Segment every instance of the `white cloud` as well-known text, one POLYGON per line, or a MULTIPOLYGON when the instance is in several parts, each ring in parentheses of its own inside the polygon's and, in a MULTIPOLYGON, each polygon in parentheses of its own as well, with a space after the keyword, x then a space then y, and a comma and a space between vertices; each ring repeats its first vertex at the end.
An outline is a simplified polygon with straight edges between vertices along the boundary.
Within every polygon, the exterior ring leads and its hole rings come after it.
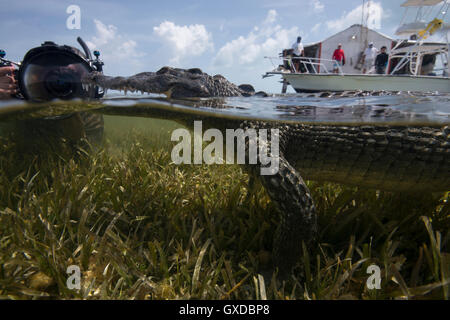
POLYGON ((264 22, 266 24, 271 24, 275 22, 277 17, 277 13, 276 10, 272 9, 268 11, 268 13, 266 18, 264 22))
POLYGON ((93 37, 91 41, 88 42, 92 46, 91 50, 95 47, 100 47, 104 45, 116 37, 117 28, 113 25, 109 25, 107 26, 100 21, 96 19, 94 19, 96 30, 97 35, 93 37))
POLYGON ((283 29, 280 25, 276 25, 277 12, 273 9, 268 11, 266 18, 260 26, 255 26, 249 34, 245 36, 240 36, 233 40, 228 42, 220 48, 212 63, 217 67, 229 67, 237 65, 244 65, 248 67, 253 63, 261 63, 264 56, 275 56, 284 48, 288 47, 295 40, 299 33, 298 27, 294 27, 289 29, 283 29))
POLYGON ((212 50, 213 48, 212 36, 206 29, 204 25, 194 24, 196 25, 183 26, 179 26, 169 21, 164 21, 158 26, 153 28, 153 32, 159 37, 171 48, 173 57, 171 59, 171 63, 178 64, 183 57, 190 56, 199 56, 208 50, 212 50))
POLYGON ((102 59, 105 63, 106 69, 110 65, 114 65, 114 69, 127 74, 138 71, 142 64, 139 58, 143 57, 145 54, 137 50, 137 45, 136 41, 130 39, 125 41, 125 36, 118 33, 118 29, 113 25, 105 25, 100 20, 94 19, 96 31, 96 35, 86 42, 88 46, 91 50, 100 50, 102 54, 102 59))
POLYGON ((322 25, 322 23, 320 22, 316 24, 312 27, 311 32, 316 33, 320 30, 320 28, 322 25))
MULTIPOLYGON (((360 24, 362 19, 362 15, 363 5, 360 5, 348 13, 345 12, 339 19, 328 21, 327 24, 328 29, 335 31, 340 31, 354 24, 360 24)), ((382 19, 389 17, 383 9, 381 3, 377 2, 370 1, 365 4, 364 11, 364 16, 368 18, 367 22, 367 26, 372 29, 380 29, 382 19)))
POLYGON ((319 13, 323 12, 325 6, 319 1, 321 0, 312 0, 311 5, 312 3, 313 10, 315 13, 319 13))

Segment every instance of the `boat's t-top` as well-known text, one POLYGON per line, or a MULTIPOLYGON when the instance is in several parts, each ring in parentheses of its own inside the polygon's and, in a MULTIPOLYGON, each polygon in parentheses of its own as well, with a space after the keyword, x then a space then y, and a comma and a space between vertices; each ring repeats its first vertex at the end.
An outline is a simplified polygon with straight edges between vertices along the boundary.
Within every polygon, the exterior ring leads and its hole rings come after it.
POLYGON ((409 69, 409 73, 416 76, 419 75, 432 73, 436 60, 436 56, 441 56, 441 67, 442 75, 448 74, 448 67, 449 55, 448 57, 449 46, 448 31, 450 31, 450 25, 445 21, 450 5, 449 1, 433 0, 408 0, 400 6, 406 8, 399 27, 396 32, 396 36, 402 36, 407 38, 399 41, 391 51, 390 57, 391 61, 397 59, 395 66, 391 71, 391 74, 405 73, 405 68, 409 69), (441 33, 445 38, 446 42, 424 42, 436 33, 441 33), (425 62, 429 62, 430 68, 424 68, 425 62))

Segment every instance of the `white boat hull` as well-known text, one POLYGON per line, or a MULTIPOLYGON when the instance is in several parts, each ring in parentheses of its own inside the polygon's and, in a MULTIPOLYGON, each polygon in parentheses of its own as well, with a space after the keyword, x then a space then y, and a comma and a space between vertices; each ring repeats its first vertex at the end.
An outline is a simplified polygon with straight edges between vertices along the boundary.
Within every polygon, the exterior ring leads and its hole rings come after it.
POLYGON ((401 91, 436 92, 450 93, 450 78, 427 76, 408 76, 386 75, 348 75, 326 74, 315 74, 277 73, 282 75, 285 80, 298 92, 331 91, 354 91, 358 90, 367 91, 401 91))

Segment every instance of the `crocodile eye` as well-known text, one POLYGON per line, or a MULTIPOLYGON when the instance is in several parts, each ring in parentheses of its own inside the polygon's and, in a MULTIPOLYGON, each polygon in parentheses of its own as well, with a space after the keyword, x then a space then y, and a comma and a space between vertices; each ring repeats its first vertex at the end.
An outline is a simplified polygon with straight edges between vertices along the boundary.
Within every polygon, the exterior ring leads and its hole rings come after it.
POLYGON ((198 68, 190 68, 192 69, 188 69, 187 72, 194 74, 203 74, 202 70, 198 68))
POLYGON ((170 70, 171 68, 166 66, 164 67, 163 67, 159 70, 155 73, 157 74, 164 74, 170 72, 170 70))
POLYGON ((227 79, 223 76, 219 74, 213 76, 214 81, 223 81, 225 78, 225 80, 227 79))

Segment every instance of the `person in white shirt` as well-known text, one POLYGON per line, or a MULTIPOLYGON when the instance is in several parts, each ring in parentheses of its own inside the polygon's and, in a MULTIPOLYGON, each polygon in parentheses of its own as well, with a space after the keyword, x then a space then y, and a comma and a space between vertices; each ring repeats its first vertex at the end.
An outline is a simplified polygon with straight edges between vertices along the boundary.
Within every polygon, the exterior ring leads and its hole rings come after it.
POLYGON ((363 74, 371 70, 371 69, 374 65, 375 60, 378 53, 378 49, 375 48, 373 42, 369 43, 368 49, 367 47, 365 50, 363 56, 364 65, 363 70, 363 74))
POLYGON ((300 68, 300 60, 295 58, 298 58, 304 55, 304 48, 302 43, 301 42, 302 38, 300 37, 298 37, 296 42, 292 45, 293 53, 293 60, 295 68, 295 71, 298 72, 300 68))

